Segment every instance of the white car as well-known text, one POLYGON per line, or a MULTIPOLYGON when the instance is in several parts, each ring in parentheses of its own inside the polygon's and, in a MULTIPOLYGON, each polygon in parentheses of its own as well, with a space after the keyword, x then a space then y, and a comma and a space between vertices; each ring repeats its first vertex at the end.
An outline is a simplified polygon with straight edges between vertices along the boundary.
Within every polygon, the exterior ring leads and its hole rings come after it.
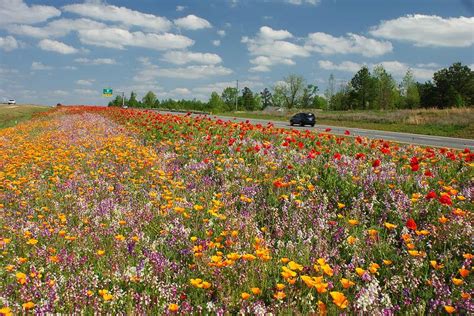
POLYGON ((9 99, 7 102, 7 104, 10 104, 8 105, 12 104, 14 104, 12 105, 16 104, 16 101, 14 99, 9 99))

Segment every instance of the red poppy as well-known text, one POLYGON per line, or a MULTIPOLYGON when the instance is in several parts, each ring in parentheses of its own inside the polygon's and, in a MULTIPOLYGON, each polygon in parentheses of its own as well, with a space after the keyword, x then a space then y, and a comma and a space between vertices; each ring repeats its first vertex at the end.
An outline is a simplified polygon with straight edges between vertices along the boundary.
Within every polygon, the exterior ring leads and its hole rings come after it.
POLYGON ((350 135, 350 131, 348 130, 347 130, 343 133, 346 135, 350 135))
POLYGON ((424 174, 425 176, 429 177, 433 177, 433 175, 431 171, 427 170, 426 170, 424 174))
POLYGON ((417 229, 417 225, 413 218, 409 218, 406 223, 406 227, 412 230, 416 230, 417 229))
POLYGON ((429 200, 437 197, 437 196, 436 192, 432 191, 430 191, 426 196, 425 198, 429 200))
POLYGON ((327 128, 326 127, 325 132, 330 132, 331 130, 331 128, 327 128))
POLYGON ((419 170, 419 166, 420 165, 416 164, 411 166, 411 170, 415 172, 419 170))
POLYGON ((334 153, 334 159, 339 160, 341 159, 341 154, 340 153, 336 153, 335 155, 334 153))
POLYGON ((375 168, 379 167, 381 163, 380 159, 377 159, 373 161, 372 166, 374 168, 375 168))
POLYGON ((442 204, 447 205, 452 205, 452 201, 449 195, 445 194, 443 195, 439 198, 439 202, 442 204))

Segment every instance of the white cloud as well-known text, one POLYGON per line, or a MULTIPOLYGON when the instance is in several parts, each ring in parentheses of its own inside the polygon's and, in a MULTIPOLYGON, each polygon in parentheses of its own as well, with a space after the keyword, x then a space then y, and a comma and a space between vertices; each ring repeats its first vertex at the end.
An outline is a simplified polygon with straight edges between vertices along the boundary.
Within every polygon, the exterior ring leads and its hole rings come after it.
POLYGON ((191 94, 191 91, 189 89, 185 88, 176 88, 172 90, 171 89, 170 94, 175 95, 187 95, 191 94))
POLYGON ((285 0, 285 2, 290 4, 297 5, 308 4, 312 5, 316 5, 320 3, 320 0, 285 0))
POLYGON ((42 50, 56 52, 62 54, 74 54, 79 52, 79 50, 73 47, 62 42, 57 41, 53 40, 46 39, 39 41, 38 45, 42 50))
POLYGON ((216 76, 225 76, 233 73, 232 70, 220 65, 192 65, 184 67, 172 68, 162 68, 153 64, 146 58, 140 58, 140 61, 144 67, 132 78, 137 82, 150 82, 155 80, 160 77, 186 79, 197 79, 208 78, 216 76))
POLYGON ((8 31, 13 34, 22 35, 28 36, 36 38, 56 38, 65 36, 71 32, 75 31, 93 29, 102 29, 107 27, 107 25, 100 22, 94 21, 89 19, 81 18, 79 19, 60 19, 49 22, 48 24, 42 27, 38 27, 27 25, 12 25, 7 27, 8 31))
POLYGON ((409 15, 386 21, 382 21, 378 26, 372 28, 371 35, 383 38, 408 42, 412 43, 417 46, 461 47, 468 47, 474 44, 474 38, 473 34, 474 26, 474 17, 457 17, 445 18, 434 15, 428 15, 417 14, 413 15, 409 15))
POLYGON ((33 61, 31 66, 31 70, 49 70, 53 69, 53 67, 42 64, 44 63, 33 61))
POLYGON ((220 46, 221 45, 221 41, 219 40, 213 40, 212 43, 214 46, 220 46))
POLYGON ((73 4, 64 6, 63 10, 83 16, 103 21, 108 21, 117 22, 126 25, 140 27, 157 32, 164 32, 170 29, 172 24, 168 19, 158 16, 152 14, 148 14, 126 8, 127 7, 121 7, 99 3, 86 2, 81 4, 73 4))
POLYGON ((39 5, 35 5, 29 6, 21 0, 0 0, 0 25, 5 26, 13 24, 33 24, 45 21, 50 18, 59 16, 61 13, 59 10, 52 6, 39 5))
POLYGON ((224 30, 218 30, 217 33, 219 36, 224 37, 226 36, 226 31, 224 30))
POLYGON ((169 51, 164 54, 162 60, 171 63, 179 65, 183 65, 188 63, 211 64, 218 64, 222 62, 222 60, 220 56, 216 54, 208 53, 199 53, 184 51, 169 51))
MULTIPOLYGON (((230 87, 236 87, 236 81, 226 81, 224 82, 218 82, 197 87, 192 89, 193 92, 203 94, 209 96, 213 92, 221 93, 225 88, 230 87)), ((254 92, 263 86, 262 82, 250 80, 243 80, 239 82, 239 88, 248 87, 254 91, 254 92)))
POLYGON ((176 11, 178 12, 182 11, 186 9, 186 6, 179 5, 177 6, 176 7, 176 11))
POLYGON ((66 96, 70 94, 70 93, 64 90, 55 90, 50 92, 52 93, 50 94, 57 96, 66 96))
POLYGON ((73 60, 75 61, 75 62, 87 65, 112 65, 116 64, 116 60, 111 58, 98 58, 94 59, 84 58, 77 58, 73 60))
POLYGON ((383 61, 379 63, 363 64, 350 61, 344 61, 338 64, 332 62, 327 60, 320 60, 318 63, 320 68, 328 70, 335 70, 344 72, 348 72, 354 74, 359 71, 361 67, 365 65, 371 69, 378 65, 382 65, 386 71, 398 79, 402 78, 410 68, 415 78, 421 80, 426 80, 432 78, 434 73, 437 69, 433 68, 419 67, 412 67, 405 63, 397 61, 383 61))
POLYGON ((118 49, 123 49, 127 46, 140 47, 157 50, 182 49, 190 46, 194 44, 193 40, 185 36, 168 33, 158 34, 154 33, 132 32, 123 29, 110 27, 112 28, 84 30, 79 30, 78 34, 81 42, 85 44, 118 49))
POLYGON ((328 70, 336 70, 346 72, 356 73, 362 66, 362 64, 357 63, 350 61, 343 61, 342 63, 338 64, 334 64, 333 62, 326 60, 319 60, 318 63, 320 68, 328 70))
POLYGON ((255 72, 266 72, 270 71, 270 66, 276 65, 278 64, 291 65, 295 65, 295 63, 292 59, 273 56, 258 56, 249 62, 255 65, 254 67, 250 68, 250 71, 255 72))
POLYGON ((202 18, 198 17, 194 15, 188 15, 188 16, 174 20, 174 24, 179 27, 184 29, 193 30, 197 30, 207 28, 211 28, 212 26, 208 21, 202 18))
POLYGON ((8 52, 18 48, 19 47, 19 43, 18 42, 14 37, 10 36, 5 36, 7 37, 0 37, 0 49, 8 52))
POLYGON ((82 95, 95 96, 99 96, 100 94, 98 90, 87 89, 77 88, 79 89, 74 89, 74 92, 77 94, 82 95))
POLYGON ((92 86, 94 84, 95 80, 96 79, 81 79, 76 81, 76 84, 86 86, 92 86))
POLYGON ((387 41, 380 41, 352 33, 348 33, 346 37, 335 37, 329 34, 319 32, 314 33, 310 33, 307 38, 305 45, 306 48, 311 51, 329 55, 336 54, 359 54, 367 57, 371 57, 383 55, 392 51, 393 47, 391 43, 387 41))
POLYGON ((298 57, 306 57, 310 55, 308 50, 304 47, 293 43, 287 40, 293 39, 293 35, 288 30, 275 30, 267 26, 262 26, 254 38, 244 37, 242 38, 241 42, 246 44, 250 55, 257 56, 249 62, 256 65, 250 69, 250 71, 257 72, 265 72, 270 71, 270 67, 277 64, 294 65, 295 63, 291 58, 298 57))

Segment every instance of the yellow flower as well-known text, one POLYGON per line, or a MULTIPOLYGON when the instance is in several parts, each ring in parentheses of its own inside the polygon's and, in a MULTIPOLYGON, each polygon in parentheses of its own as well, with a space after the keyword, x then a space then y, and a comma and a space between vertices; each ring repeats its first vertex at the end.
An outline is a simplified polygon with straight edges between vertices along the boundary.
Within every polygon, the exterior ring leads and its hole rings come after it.
POLYGON ((319 311, 319 315, 322 316, 326 315, 327 313, 327 308, 325 303, 320 300, 317 303, 319 311))
POLYGON ((391 265, 393 262, 390 260, 383 260, 383 263, 386 265, 391 265))
POLYGON ((352 236, 350 236, 347 238, 347 242, 351 245, 355 244, 355 243, 357 240, 358 239, 352 236))
POLYGON ((103 295, 102 296, 104 300, 104 301, 108 301, 113 299, 113 295, 109 293, 106 293, 103 295))
POLYGON ((197 237, 195 236, 193 236, 189 239, 193 242, 195 242, 197 239, 197 237))
POLYGON ((435 270, 438 270, 444 268, 444 265, 442 264, 438 264, 436 260, 432 260, 431 259, 430 264, 435 270))
POLYGON ((212 286, 211 283, 204 281, 202 283, 202 288, 207 289, 211 287, 212 286))
POLYGON ((285 298, 286 296, 286 294, 284 292, 280 291, 276 292, 273 296, 275 296, 273 297, 279 300, 281 300, 285 298))
POLYGON ((345 290, 346 289, 356 284, 350 280, 343 278, 340 281, 340 282, 343 286, 345 290))
POLYGON ((388 222, 385 222, 384 225, 387 229, 391 230, 397 228, 397 225, 392 224, 388 222))
POLYGON ((276 288, 280 291, 284 289, 285 287, 285 285, 280 283, 279 282, 276 286, 276 288))
POLYGON ((231 253, 227 255, 227 258, 234 261, 238 260, 241 256, 237 253, 231 253))
POLYGON ((252 287, 251 290, 251 292, 255 295, 260 295, 261 293, 261 292, 260 288, 256 287, 252 287))
POLYGON ((332 292, 330 292, 330 294, 333 299, 333 303, 337 305, 339 308, 344 309, 348 306, 348 301, 344 294, 340 292, 334 291, 332 292))
POLYGON ((339 209, 341 209, 345 207, 345 204, 341 203, 338 202, 337 205, 339 209))
POLYGON ((349 221, 348 219, 348 223, 352 226, 358 225, 359 223, 359 221, 354 219, 350 219, 349 221))
POLYGON ((381 267, 376 263, 371 263, 369 267, 369 271, 373 274, 377 273, 377 270, 381 267))
POLYGON ((448 305, 445 305, 444 308, 447 313, 450 314, 454 313, 457 310, 453 307, 448 305))
POLYGON ((28 310, 33 309, 35 307, 35 303, 34 303, 30 301, 22 304, 23 309, 28 310))
POLYGON ((355 270, 358 275, 362 277, 366 271, 364 269, 357 267, 359 268, 355 268, 357 269, 355 270))
POLYGON ((116 234, 115 239, 119 241, 124 241, 126 239, 125 236, 124 236, 121 234, 117 235, 116 234))
POLYGON ((7 316, 12 316, 13 314, 10 308, 8 307, 2 307, 4 308, 0 308, 0 315, 7 316))
POLYGON ((38 240, 37 240, 33 238, 32 238, 30 239, 26 242, 26 243, 30 245, 34 245, 38 243, 38 240))
POLYGON ((297 270, 301 271, 303 270, 303 266, 293 261, 290 261, 287 266, 288 266, 289 269, 293 270, 297 270))
POLYGON ((21 272, 17 272, 16 274, 17 282, 23 285, 24 284, 27 282, 26 278, 27 278, 26 274, 21 272))
POLYGON ((242 292, 241 294, 241 298, 244 300, 248 300, 246 299, 250 298, 251 295, 250 294, 246 292, 242 292))
POLYGON ((452 282, 456 285, 461 285, 463 284, 463 280, 461 279, 456 278, 452 278, 452 282))
POLYGON ((96 254, 99 256, 103 256, 105 253, 105 251, 103 250, 97 250, 96 254))
POLYGON ((176 304, 169 304, 168 309, 171 312, 177 312, 179 308, 180 307, 176 304))

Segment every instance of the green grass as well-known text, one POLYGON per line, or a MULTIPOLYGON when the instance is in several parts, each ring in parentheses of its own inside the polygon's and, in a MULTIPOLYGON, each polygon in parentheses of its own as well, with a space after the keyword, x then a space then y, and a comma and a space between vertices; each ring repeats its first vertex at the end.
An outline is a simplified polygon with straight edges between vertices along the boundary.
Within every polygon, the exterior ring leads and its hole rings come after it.
POLYGON ((31 119, 35 114, 49 110, 52 107, 33 105, 0 105, 0 128, 4 128, 14 126, 18 124, 19 122, 31 119))
MULTIPOLYGON (((474 139, 474 109, 468 108, 460 109, 446 109, 442 110, 434 109, 408 110, 374 111, 313 111, 316 116, 317 124, 347 127, 378 130, 409 133, 461 138, 474 139)), ((290 113, 283 113, 275 112, 271 113, 259 112, 231 112, 219 114, 225 116, 256 119, 284 121, 288 121, 291 115, 299 110, 295 110, 290 113)))

